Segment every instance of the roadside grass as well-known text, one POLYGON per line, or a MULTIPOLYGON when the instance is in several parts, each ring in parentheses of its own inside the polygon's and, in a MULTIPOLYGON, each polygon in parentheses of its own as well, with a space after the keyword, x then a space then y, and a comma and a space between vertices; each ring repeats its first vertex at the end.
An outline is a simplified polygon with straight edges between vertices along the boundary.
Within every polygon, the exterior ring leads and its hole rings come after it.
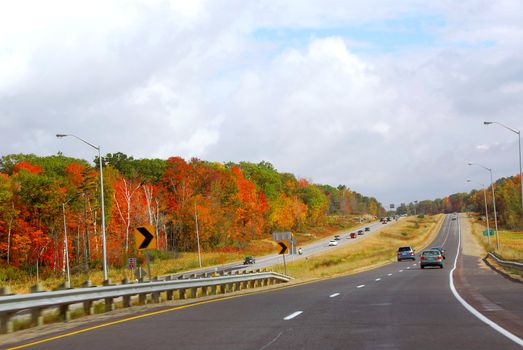
MULTIPOLYGON (((260 256, 278 252, 279 246, 270 238, 251 241, 245 248, 227 247, 214 249, 212 252, 202 251, 202 267, 218 266, 242 260, 246 255, 260 256)), ((360 216, 354 215, 333 215, 327 217, 325 222, 304 232, 295 233, 298 244, 302 245, 318 239, 324 238, 342 231, 362 227, 376 218, 369 216, 363 216, 360 224, 360 216)), ((152 252, 151 267, 152 277, 194 270, 199 268, 198 256, 197 252, 178 252, 174 253, 152 252)), ((37 283, 35 270, 25 270, 2 266, 0 270, 0 287, 8 286, 12 293, 28 293, 31 287, 37 283)), ((71 288, 81 287, 85 281, 90 280, 93 285, 103 285, 103 273, 100 268, 85 272, 79 272, 71 273, 71 288)), ((41 272, 40 281, 43 290, 56 290, 66 281, 65 273, 45 271, 41 272)), ((131 271, 124 266, 119 268, 109 265, 108 273, 112 283, 120 283, 125 277, 130 281, 136 280, 131 271)), ((142 269, 147 270, 143 253, 139 253, 137 257, 141 263, 142 269)))
POLYGON ((480 220, 478 215, 474 214, 469 214, 471 225, 473 235, 486 251, 494 251, 500 255, 503 259, 508 260, 523 261, 523 231, 517 231, 499 230, 500 244, 500 250, 496 252, 496 235, 490 237, 490 245, 486 237, 482 235, 482 231, 486 229, 484 222, 480 220))
MULTIPOLYGON (((299 280, 307 280, 327 277, 359 271, 375 265, 390 263, 396 260, 396 254, 398 246, 410 245, 418 251, 427 247, 435 237, 442 223, 443 215, 439 214, 434 216, 416 217, 408 217, 392 225, 387 225, 378 233, 360 242, 336 249, 330 253, 290 262, 287 265, 287 274, 299 280)), ((279 272, 283 272, 283 266, 279 264, 276 268, 279 272)))

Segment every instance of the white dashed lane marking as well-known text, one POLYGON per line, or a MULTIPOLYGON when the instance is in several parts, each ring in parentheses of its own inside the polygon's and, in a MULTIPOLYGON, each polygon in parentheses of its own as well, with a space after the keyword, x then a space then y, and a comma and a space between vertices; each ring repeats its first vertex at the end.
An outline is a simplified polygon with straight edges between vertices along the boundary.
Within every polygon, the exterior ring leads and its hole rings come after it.
POLYGON ((284 320, 290 320, 294 318, 304 312, 302 311, 297 311, 285 317, 284 320))
POLYGON ((392 273, 389 273, 388 276, 392 276, 392 273))
POLYGON ((403 270, 399 270, 399 272, 403 272, 403 270))
POLYGON ((362 288, 366 286, 364 285, 361 285, 357 286, 357 288, 362 288))
POLYGON ((382 279, 380 278, 376 278, 375 281, 380 281, 382 279))
POLYGON ((339 293, 335 293, 331 295, 328 297, 333 298, 337 296, 341 294, 339 293))

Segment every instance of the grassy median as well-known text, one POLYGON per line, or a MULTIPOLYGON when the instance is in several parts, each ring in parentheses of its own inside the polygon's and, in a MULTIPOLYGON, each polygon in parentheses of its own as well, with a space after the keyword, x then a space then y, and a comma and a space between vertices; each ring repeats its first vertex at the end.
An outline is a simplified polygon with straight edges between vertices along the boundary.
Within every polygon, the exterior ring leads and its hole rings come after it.
MULTIPOLYGON (((357 272, 379 265, 387 264, 396 260, 396 253, 399 246, 409 245, 418 251, 427 247, 436 236, 443 221, 443 214, 432 216, 407 217, 394 224, 389 224, 374 235, 357 243, 334 249, 329 253, 287 263, 287 273, 296 279, 305 280, 321 278, 357 272)), ((283 272, 283 266, 279 265, 274 269, 283 272)))

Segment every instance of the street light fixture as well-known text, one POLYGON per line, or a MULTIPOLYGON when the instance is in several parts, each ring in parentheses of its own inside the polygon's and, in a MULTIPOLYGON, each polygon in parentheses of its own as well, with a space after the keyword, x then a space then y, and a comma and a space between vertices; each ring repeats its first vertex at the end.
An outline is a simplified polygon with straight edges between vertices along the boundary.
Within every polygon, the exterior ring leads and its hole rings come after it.
POLYGON ((490 176, 492 191, 493 206, 494 218, 495 225, 496 241, 496 250, 500 251, 499 250, 499 237, 497 219, 496 207, 495 196, 495 191, 492 174, 492 169, 476 163, 468 163, 469 166, 474 166, 472 165, 478 166, 490 172, 490 176))
POLYGON ((521 201, 522 217, 523 215, 523 182, 522 161, 521 140, 521 131, 519 130, 514 129, 503 124, 495 121, 484 121, 484 125, 497 124, 505 128, 506 129, 515 133, 518 135, 519 149, 519 167, 520 181, 521 201))
POLYGON ((102 167, 101 148, 100 146, 96 146, 90 143, 75 135, 71 134, 56 134, 56 137, 61 138, 70 136, 75 138, 90 146, 98 151, 99 158, 100 178, 101 203, 101 207, 102 215, 101 213, 102 223, 102 244, 103 262, 104 282, 108 282, 107 258, 106 245, 106 234, 105 221, 104 198, 103 173, 102 167))
MULTIPOLYGON (((490 232, 489 221, 488 208, 486 191, 486 187, 484 184, 480 183, 478 183, 482 186, 484 195, 485 213, 486 217, 487 235, 488 244, 490 245, 490 232)), ((472 182, 469 178, 467 181, 468 183, 472 182)))

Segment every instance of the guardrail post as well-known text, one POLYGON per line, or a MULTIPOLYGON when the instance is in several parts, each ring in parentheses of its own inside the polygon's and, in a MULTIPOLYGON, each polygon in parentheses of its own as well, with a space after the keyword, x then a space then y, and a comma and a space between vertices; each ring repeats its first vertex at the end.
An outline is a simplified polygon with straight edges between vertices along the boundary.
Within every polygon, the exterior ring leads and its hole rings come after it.
MULTIPOLYGON (((129 295, 124 295, 122 298, 122 306, 125 307, 130 307, 131 305, 131 296, 129 295)), ((129 284, 129 280, 126 276, 121 282, 122 285, 129 284)))
POLYGON ((196 298, 197 292, 197 287, 192 287, 194 288, 190 288, 190 298, 196 298))
POLYGON ((145 305, 147 302, 147 294, 145 293, 140 293, 142 294, 138 294, 138 304, 141 305, 145 305))
POLYGON ((11 319, 11 315, 12 317, 13 313, 4 313, 0 314, 0 332, 1 334, 12 333, 14 330, 14 325, 12 320, 11 319))
POLYGON ((112 298, 104 298, 105 308, 105 312, 107 312, 115 310, 114 299, 112 298))
POLYGON ((65 322, 67 322, 71 320, 71 313, 69 309, 69 304, 63 304, 59 306, 59 314, 61 319, 65 322))
POLYGON ((87 280, 82 283, 82 287, 85 288, 93 287, 92 282, 91 280, 87 280))
POLYGON ((202 286, 201 289, 201 295, 203 296, 207 296, 208 294, 208 286, 202 286))
POLYGON ((35 309, 31 309, 31 325, 34 326, 40 326, 44 324, 44 321, 42 313, 43 310, 40 308, 33 308, 35 309))
MULTIPOLYGON (((174 299, 173 294, 173 290, 167 290, 166 293, 166 300, 172 300, 174 299)), ((165 280, 167 281, 171 281, 172 280, 172 276, 170 275, 168 276, 167 276, 165 280)))
POLYGON ((213 285, 209 288, 211 289, 210 292, 211 295, 216 295, 217 293, 217 286, 215 285, 213 285))
POLYGON ((182 288, 178 290, 179 294, 179 299, 181 299, 181 300, 186 298, 185 291, 185 290, 186 289, 182 288))
POLYGON ((11 290, 9 286, 3 286, 5 287, 0 287, 0 296, 3 296, 12 295, 11 290))
POLYGON ((152 295, 152 302, 155 303, 160 303, 161 301, 161 292, 153 292, 152 295))
POLYGON ((83 306, 84 314, 86 315, 90 315, 94 314, 94 308, 93 301, 85 301, 84 303, 83 301, 83 306))
POLYGON ((42 284, 38 283, 30 287, 30 293, 34 293, 43 292, 44 290, 42 286, 42 284))

